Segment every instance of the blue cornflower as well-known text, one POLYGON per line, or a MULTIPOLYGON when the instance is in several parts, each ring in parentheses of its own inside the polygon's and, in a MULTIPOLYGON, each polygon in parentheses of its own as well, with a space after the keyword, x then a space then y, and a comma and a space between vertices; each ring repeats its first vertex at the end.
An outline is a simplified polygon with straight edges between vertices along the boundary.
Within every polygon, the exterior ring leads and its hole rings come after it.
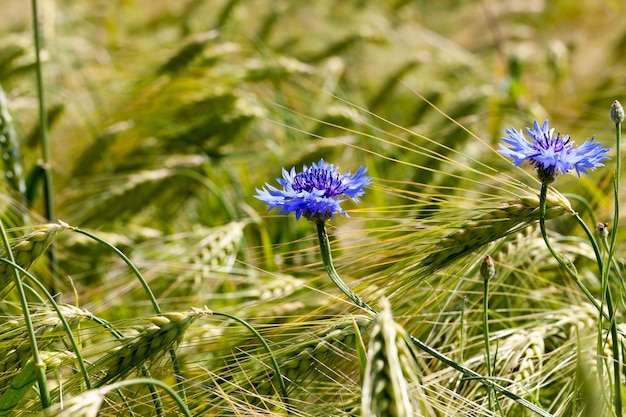
POLYGON ((588 171, 604 165, 600 162, 609 159, 605 155, 610 149, 602 148, 602 144, 594 141, 594 137, 585 141, 580 147, 574 147, 568 135, 554 134, 554 128, 550 129, 546 120, 541 128, 535 120, 534 129, 528 128, 526 129, 533 143, 526 141, 522 130, 506 129, 507 137, 502 138, 503 142, 512 147, 508 148, 503 144, 499 144, 501 148, 498 152, 512 159, 516 166, 527 160, 536 167, 539 178, 543 183, 551 183, 559 173, 565 173, 575 170, 577 174, 588 174, 588 171))
POLYGON ((363 188, 371 182, 371 178, 366 176, 367 168, 361 166, 354 175, 350 175, 350 171, 342 175, 333 164, 327 164, 321 159, 317 164, 313 163, 310 168, 304 165, 302 172, 296 172, 295 167, 288 171, 283 167, 282 172, 282 178, 275 179, 284 188, 281 190, 267 183, 265 184, 268 189, 256 189, 257 193, 255 197, 271 207, 268 209, 280 209, 280 213, 295 213, 296 220, 303 216, 311 220, 321 221, 333 218, 336 212, 348 216, 346 212, 341 208, 340 203, 346 200, 340 197, 348 197, 355 202, 359 201, 358 197, 364 194, 363 188))

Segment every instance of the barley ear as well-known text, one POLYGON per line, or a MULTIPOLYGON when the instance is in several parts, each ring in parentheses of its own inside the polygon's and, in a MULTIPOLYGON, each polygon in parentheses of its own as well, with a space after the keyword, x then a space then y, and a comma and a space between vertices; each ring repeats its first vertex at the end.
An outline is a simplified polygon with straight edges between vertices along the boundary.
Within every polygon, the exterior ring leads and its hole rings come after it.
POLYGON ((368 357, 362 389, 362 417, 408 417, 413 416, 412 406, 409 396, 409 386, 406 378, 408 373, 407 362, 413 358, 407 357, 410 349, 405 340, 405 333, 401 326, 394 322, 389 302, 384 297, 380 302, 381 311, 377 318, 370 337, 368 352, 368 357))
POLYGON ((213 314, 210 310, 193 308, 186 312, 175 312, 163 313, 151 319, 151 324, 142 330, 138 336, 125 342, 122 346, 100 359, 94 366, 100 367, 104 369, 106 376, 95 384, 95 387, 99 387, 114 380, 125 376, 149 361, 155 361, 162 357, 165 352, 175 347, 181 342, 188 327, 196 318, 213 314))
MULTIPOLYGON (((515 200, 503 202, 498 206, 467 220, 456 229, 444 236, 438 244, 434 245, 429 254, 420 261, 421 271, 427 275, 445 267, 460 259, 473 253, 485 245, 535 224, 539 219, 539 197, 530 195, 521 197, 515 200)), ((547 204, 546 219, 553 219, 566 214, 572 215, 576 213, 572 208, 568 200, 561 194, 556 191, 551 191, 547 196, 547 204)))
MULTIPOLYGON (((34 261, 41 256, 54 240, 57 233, 65 229, 64 225, 51 223, 36 226, 33 231, 19 238, 15 242, 11 244, 11 250, 18 265, 25 269, 30 268, 34 261)), ((0 265, 0 278, 2 286, 0 290, 0 300, 4 299, 14 287, 14 282, 7 272, 8 270, 8 264, 3 262, 0 265)), ((0 250, 0 257, 7 258, 7 251, 3 246, 0 250)))

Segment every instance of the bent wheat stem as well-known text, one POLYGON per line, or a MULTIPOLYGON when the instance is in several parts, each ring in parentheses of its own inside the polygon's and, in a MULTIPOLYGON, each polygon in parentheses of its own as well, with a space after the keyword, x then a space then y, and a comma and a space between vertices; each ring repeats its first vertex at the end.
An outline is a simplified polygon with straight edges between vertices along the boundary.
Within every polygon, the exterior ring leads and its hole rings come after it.
POLYGON ((422 342, 414 336, 410 335, 410 338, 416 347, 445 364, 458 371, 463 374, 466 378, 472 379, 476 379, 484 385, 497 391, 533 412, 543 417, 554 417, 554 416, 541 408, 498 384, 491 379, 483 376, 472 370, 458 363, 422 342))

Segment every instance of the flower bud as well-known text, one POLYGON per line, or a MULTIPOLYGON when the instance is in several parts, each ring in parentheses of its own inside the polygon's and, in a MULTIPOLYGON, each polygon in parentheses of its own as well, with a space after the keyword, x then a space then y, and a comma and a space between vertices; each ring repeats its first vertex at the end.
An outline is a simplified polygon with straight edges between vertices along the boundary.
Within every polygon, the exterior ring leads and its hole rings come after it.
POLYGON ((597 224, 597 231, 598 233, 601 238, 605 239, 608 237, 609 233, 608 227, 608 223, 605 223, 601 222, 597 224))
POLYGON ((483 280, 488 281, 495 277, 495 265, 493 260, 490 255, 486 255, 483 260, 481 264, 480 271, 481 277, 482 275, 483 280))
POLYGON ((610 111, 610 117, 612 121, 616 124, 622 123, 624 121, 625 115, 624 109, 618 100, 615 100, 612 105, 610 111))

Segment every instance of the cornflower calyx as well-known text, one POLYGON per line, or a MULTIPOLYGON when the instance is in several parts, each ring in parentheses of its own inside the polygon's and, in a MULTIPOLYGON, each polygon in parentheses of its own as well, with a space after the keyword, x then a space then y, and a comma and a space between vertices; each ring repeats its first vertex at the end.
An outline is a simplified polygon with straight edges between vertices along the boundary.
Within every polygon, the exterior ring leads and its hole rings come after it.
POLYGON ((610 111, 610 117, 612 121, 616 124, 621 123, 624 121, 625 117, 625 113, 623 108, 621 104, 618 100, 615 100, 612 105, 610 111))
POLYGON ((297 172, 294 166, 290 171, 282 168, 282 178, 275 179, 284 189, 279 189, 267 183, 260 189, 256 189, 257 193, 255 197, 269 206, 269 210, 280 209, 280 213, 295 213, 296 220, 303 216, 309 220, 321 221, 333 218, 336 213, 349 216, 340 205, 347 197, 357 203, 364 192, 363 188, 371 182, 371 178, 366 176, 367 168, 361 166, 354 175, 350 175, 350 171, 343 175, 333 164, 325 164, 322 158, 317 164, 313 163, 309 168, 304 164, 302 172, 297 172))
POLYGON ((575 170, 577 174, 588 174, 588 171, 604 165, 600 162, 609 159, 605 155, 610 149, 602 148, 602 144, 594 141, 594 137, 587 139, 580 147, 574 147, 574 142, 570 141, 569 135, 562 136, 558 133, 554 136, 554 128, 550 129, 547 119, 541 127, 535 120, 533 129, 527 128, 526 130, 533 142, 527 142, 522 130, 506 129, 507 137, 502 138, 504 144, 500 144, 501 148, 498 152, 507 157, 511 158, 516 166, 527 160, 537 169, 538 176, 541 181, 548 184, 554 181, 559 173, 563 174, 575 170), (505 144, 511 146, 506 148, 505 144))

